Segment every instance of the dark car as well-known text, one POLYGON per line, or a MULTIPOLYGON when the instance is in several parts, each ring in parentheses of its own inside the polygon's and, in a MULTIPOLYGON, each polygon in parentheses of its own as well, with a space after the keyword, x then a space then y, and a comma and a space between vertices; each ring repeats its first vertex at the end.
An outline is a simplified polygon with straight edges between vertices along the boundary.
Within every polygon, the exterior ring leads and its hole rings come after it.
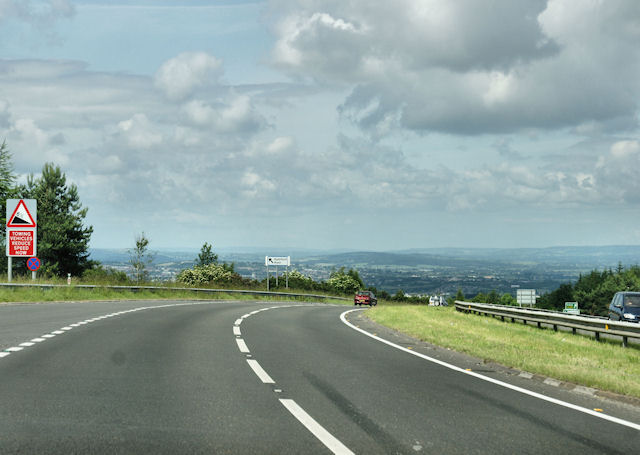
POLYGON ((630 322, 640 322, 640 292, 619 292, 615 294, 609 307, 609 319, 614 320, 630 322))

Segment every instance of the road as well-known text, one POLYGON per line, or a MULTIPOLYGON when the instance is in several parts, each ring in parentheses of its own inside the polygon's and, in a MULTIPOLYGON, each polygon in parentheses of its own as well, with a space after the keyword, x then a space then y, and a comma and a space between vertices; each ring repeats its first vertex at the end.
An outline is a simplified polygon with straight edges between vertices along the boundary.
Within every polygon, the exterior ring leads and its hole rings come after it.
MULTIPOLYGON (((0 305, 0 453, 239 453, 357 453, 361 454, 426 453, 634 453, 640 446, 640 411, 636 408, 618 408, 595 397, 578 397, 559 390, 537 389, 538 393, 590 409, 607 405, 603 415, 617 414, 620 423, 553 403, 421 358, 360 333, 341 321, 340 315, 351 308, 342 306, 261 302, 172 302, 162 301, 0 305)), ((344 316, 357 324, 361 311, 344 316)))

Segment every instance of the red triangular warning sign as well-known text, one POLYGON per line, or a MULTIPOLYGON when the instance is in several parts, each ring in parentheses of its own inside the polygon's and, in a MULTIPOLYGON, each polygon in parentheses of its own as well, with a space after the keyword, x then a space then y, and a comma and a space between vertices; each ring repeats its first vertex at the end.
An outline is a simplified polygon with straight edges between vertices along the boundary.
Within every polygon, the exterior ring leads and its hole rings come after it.
POLYGON ((8 218, 7 223, 7 227, 36 227, 36 224, 32 217, 23 200, 21 199, 18 203, 12 215, 8 218))

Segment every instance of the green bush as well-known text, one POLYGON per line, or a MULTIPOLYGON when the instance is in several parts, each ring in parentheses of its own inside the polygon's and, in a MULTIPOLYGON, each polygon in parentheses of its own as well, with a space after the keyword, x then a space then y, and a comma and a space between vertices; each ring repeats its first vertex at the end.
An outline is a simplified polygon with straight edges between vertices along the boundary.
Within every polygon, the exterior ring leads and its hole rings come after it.
POLYGON ((190 269, 183 270, 177 275, 176 280, 177 282, 190 285, 222 284, 220 285, 230 284, 237 279, 236 274, 224 265, 213 263, 202 265, 202 266, 197 265, 190 269))

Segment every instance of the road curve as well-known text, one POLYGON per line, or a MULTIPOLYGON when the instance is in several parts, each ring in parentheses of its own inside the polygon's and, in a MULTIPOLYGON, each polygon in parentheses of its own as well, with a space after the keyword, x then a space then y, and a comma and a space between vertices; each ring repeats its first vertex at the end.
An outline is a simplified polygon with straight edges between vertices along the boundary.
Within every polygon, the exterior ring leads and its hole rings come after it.
POLYGON ((640 446, 640 431, 540 400, 454 371, 410 355, 361 334, 340 321, 344 306, 253 302, 106 302, 0 306, 0 449, 2 453, 462 453, 631 453, 640 446))

